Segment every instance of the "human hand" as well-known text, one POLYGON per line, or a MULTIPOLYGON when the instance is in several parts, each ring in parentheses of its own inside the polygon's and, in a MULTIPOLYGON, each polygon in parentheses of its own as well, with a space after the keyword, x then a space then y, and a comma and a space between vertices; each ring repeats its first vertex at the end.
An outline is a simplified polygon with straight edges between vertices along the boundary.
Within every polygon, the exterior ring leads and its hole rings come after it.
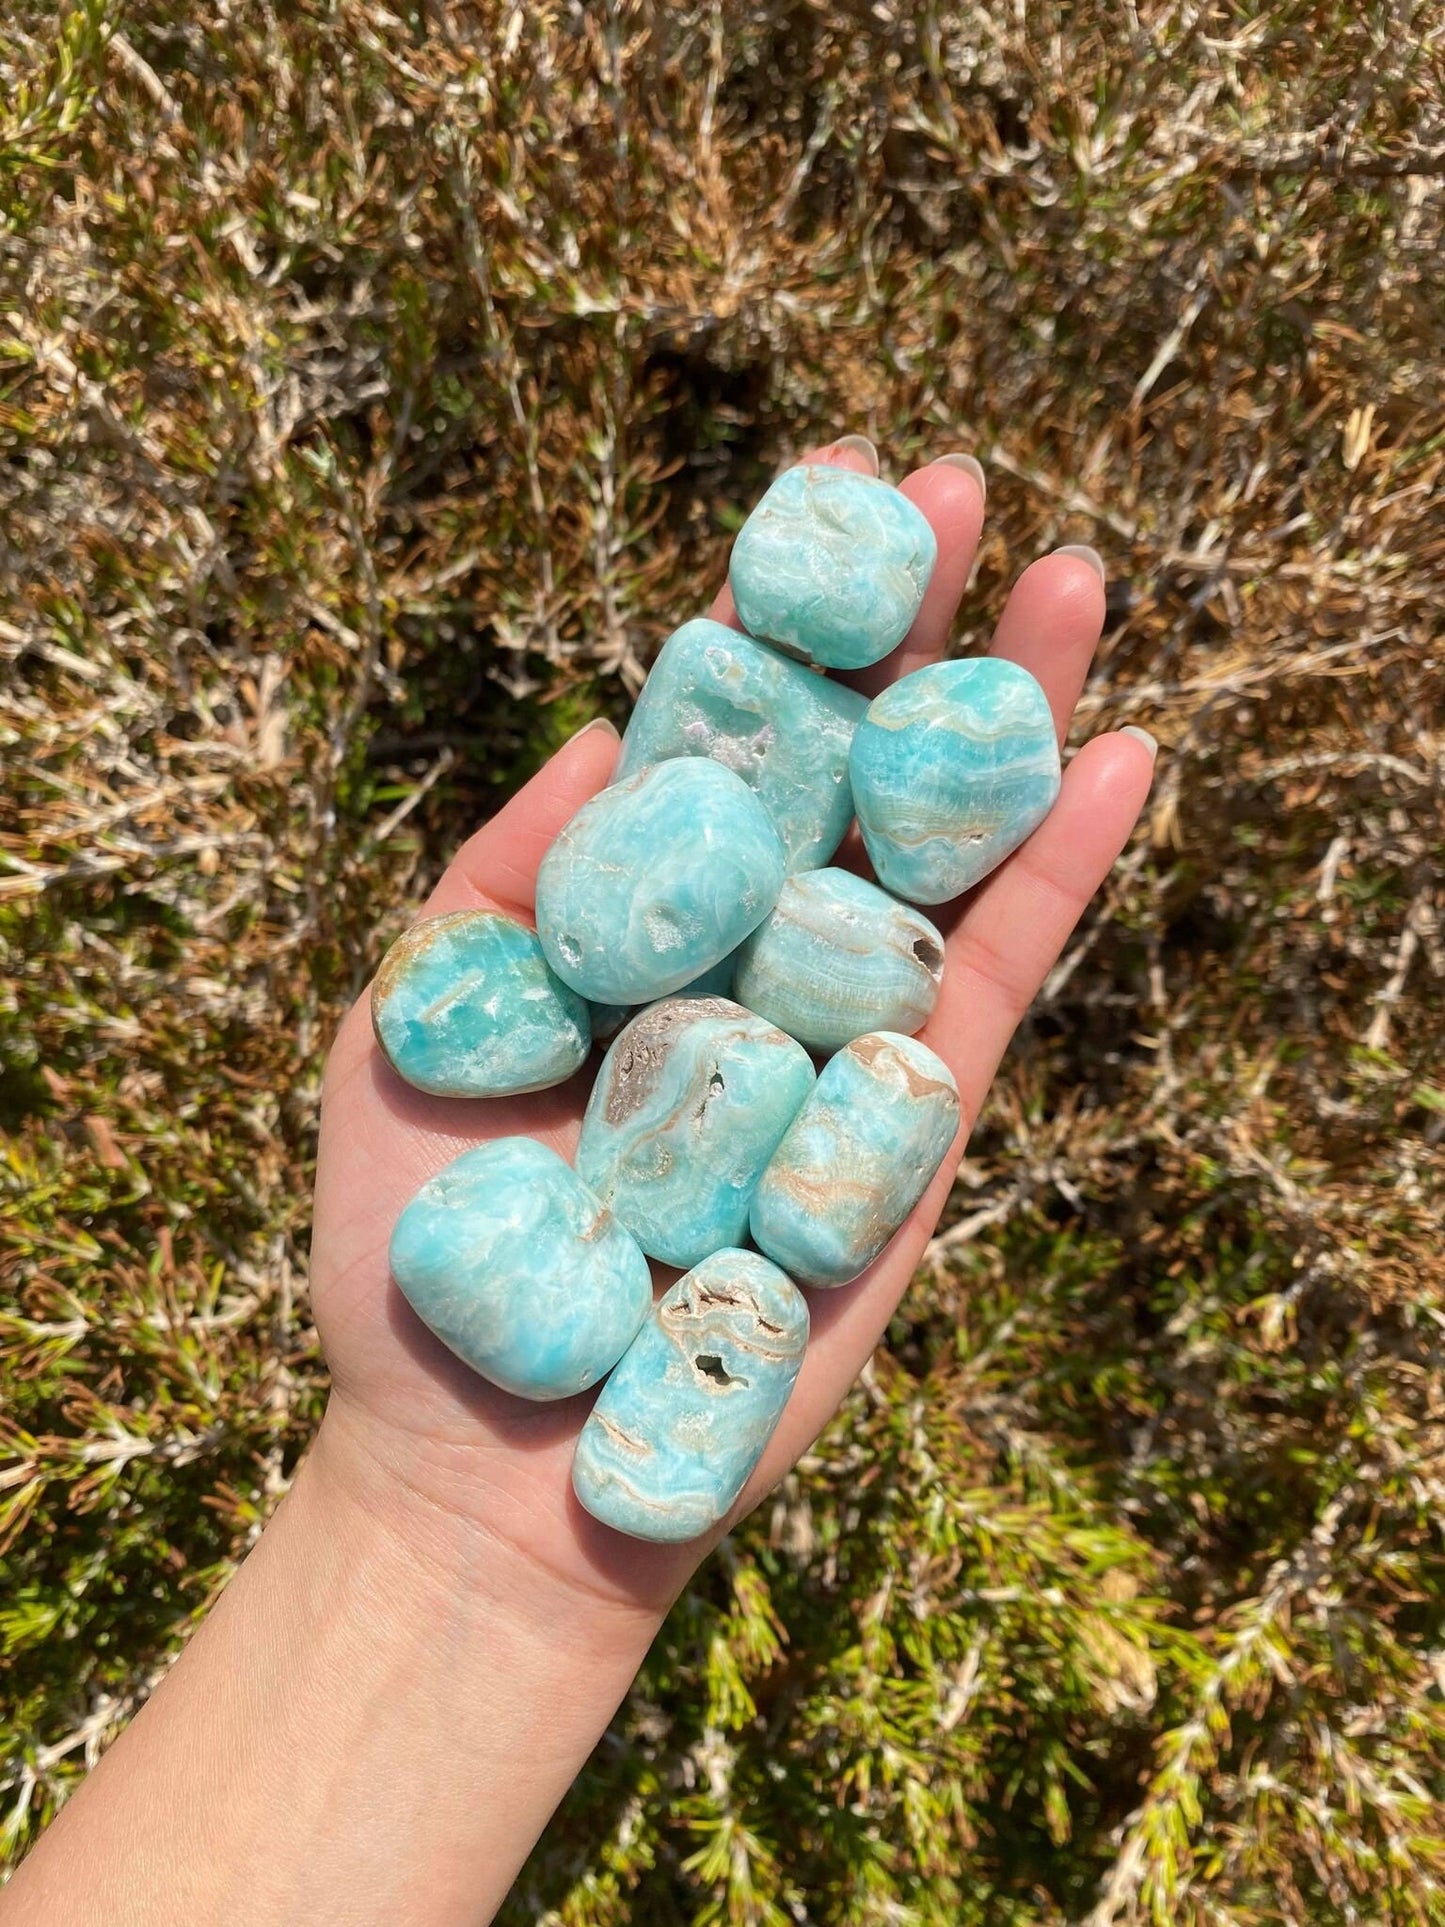
MULTIPOLYGON (((347 1016, 331 1056, 324 1095, 312 1273, 313 1304, 334 1381, 327 1426, 381 1478, 385 1497, 422 1537, 440 1529, 453 1556, 458 1533, 485 1547, 488 1568, 513 1599, 534 1587, 537 1612, 581 1598, 657 1618, 722 1531, 682 1546, 655 1546, 624 1538, 591 1518, 570 1490, 571 1452, 591 1399, 532 1405, 494 1389, 459 1362, 420 1324, 387 1274, 387 1245, 398 1214, 419 1186, 463 1150, 490 1138, 530 1133, 572 1159, 594 1065, 549 1092, 485 1102, 432 1098, 405 1086, 380 1056, 364 998, 347 1016)), ((801 1375, 780 1425, 728 1523, 750 1510, 815 1437, 876 1345, 912 1275, 946 1198, 964 1140, 1016 1025, 1129 834, 1149 787, 1152 757, 1144 740, 1121 732, 1090 742, 1070 764, 1056 808, 1025 845, 968 898, 933 915, 949 941, 941 996, 922 1038, 947 1061, 959 1084, 965 1128, 916 1210, 876 1263, 852 1286, 810 1296, 812 1333, 801 1375)), ((537 866, 556 832, 609 778, 618 747, 611 729, 593 727, 577 737, 453 859, 424 914, 488 906, 531 919, 537 866)), ((1063 739, 1103 623, 1103 581, 1088 556, 1064 551, 1036 562, 1019 578, 999 622, 991 650, 1028 668, 1045 688, 1063 739)), ((942 654, 977 545, 985 502, 970 468, 945 461, 916 470, 900 485, 934 525, 939 561, 914 629, 891 658, 850 680, 868 694, 942 654)), ((852 440, 806 457, 870 471, 874 465, 852 440)), ((735 620, 726 589, 709 613, 735 620)))
MULTIPOLYGON (((6 1889, 0 1909, 15 1927, 183 1926, 244 1918, 260 1927, 316 1918, 469 1927, 489 1920, 630 1684, 672 1600, 720 1533, 683 1545, 643 1544, 594 1521, 571 1492, 571 1453, 590 1398, 530 1404, 491 1388, 430 1336, 389 1278, 388 1247, 395 1220, 418 1187, 463 1150, 492 1137, 530 1132, 570 1158, 582 1123, 588 1072, 546 1093, 486 1102, 430 1098, 403 1084, 380 1056, 365 998, 347 1015, 330 1057, 324 1091, 310 1290, 334 1385, 319 1437, 259 1542, 177 1665, 6 1889)), ((1091 741, 1071 761, 1055 808, 1030 839, 962 903, 931 914, 948 940, 941 996, 922 1037, 952 1068, 970 1126, 1017 1023, 1128 836, 1150 785, 1149 742, 1122 732, 1091 741)), ((728 1523, 751 1508, 815 1437, 872 1351, 907 1286, 949 1191, 963 1132, 915 1211, 875 1264, 850 1286, 811 1295, 812 1332, 801 1373, 779 1427, 728 1523)), ((537 867, 557 831, 611 776, 617 734, 595 725, 572 740, 452 861, 425 911, 489 907, 530 917, 537 867)), ((992 646, 1039 678, 1064 736, 1103 622, 1103 582, 1089 556, 1063 551, 1032 564, 1008 598, 992 646)), ((971 469, 945 460, 915 471, 901 485, 935 527, 939 560, 916 624, 895 655, 855 680, 869 693, 941 654, 978 542, 984 495, 971 469)), ((868 470, 874 465, 851 439, 810 457, 868 470)), ((711 613, 732 619, 726 591, 711 613)))

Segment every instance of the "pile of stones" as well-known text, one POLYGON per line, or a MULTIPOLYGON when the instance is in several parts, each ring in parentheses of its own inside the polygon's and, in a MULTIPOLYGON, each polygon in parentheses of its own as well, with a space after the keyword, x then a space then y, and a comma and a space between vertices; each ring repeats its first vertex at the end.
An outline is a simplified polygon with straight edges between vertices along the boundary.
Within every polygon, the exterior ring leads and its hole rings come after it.
POLYGON ((916 1039, 938 997, 946 954, 941 934, 916 906, 947 902, 977 883, 1043 819, 1059 793, 1060 763, 1048 700, 1028 672, 995 658, 938 663, 897 680, 872 702, 828 675, 881 661, 917 616, 937 554, 922 512, 884 481, 822 465, 784 473, 737 535, 729 584, 743 629, 690 620, 665 643, 632 714, 612 784, 579 810, 542 859, 535 927, 485 909, 423 920, 392 946, 373 986, 375 1035, 395 1072, 422 1091, 479 1100, 536 1091, 569 1079, 610 1036, 586 1109, 574 1168, 533 1137, 499 1137, 463 1154, 419 1191, 398 1220, 389 1254, 394 1279, 425 1325, 482 1377, 523 1399, 563 1399, 606 1380, 575 1447, 573 1489, 596 1518, 647 1541, 688 1540, 727 1515, 781 1416, 800 1368, 810 1321, 801 1290, 845 1286, 871 1265, 921 1197, 958 1133, 958 1091, 945 1063, 916 1039), (855 820, 878 883, 831 863, 855 820), (655 1303, 649 1259, 684 1272, 655 1303))

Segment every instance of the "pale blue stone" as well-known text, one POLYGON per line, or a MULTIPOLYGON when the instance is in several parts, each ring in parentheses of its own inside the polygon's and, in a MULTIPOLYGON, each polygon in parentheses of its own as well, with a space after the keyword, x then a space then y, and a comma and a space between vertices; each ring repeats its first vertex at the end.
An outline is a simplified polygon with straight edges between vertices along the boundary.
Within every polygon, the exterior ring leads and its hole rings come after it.
POLYGON ((779 1146, 756 1192, 751 1214, 751 1233, 759 1248, 803 1283, 819 1286, 845 1285, 875 1260, 921 1198, 956 1135, 960 1111, 955 1081, 944 1062, 914 1038, 882 1032, 854 1040, 830 1060, 779 1146))
POLYGON ((897 681, 873 700, 855 736, 849 767, 859 827, 879 881, 896 894, 917 903, 943 903, 973 886, 1010 854, 1048 814, 1060 791, 1060 760, 1054 721, 1043 689, 1026 670, 1002 658, 980 658, 929 665, 897 681))
POLYGON ((724 998, 667 999, 638 1013, 616 1038, 602 1064, 587 1107, 577 1154, 577 1170, 650 1256, 683 1269, 745 1238, 752 1196, 760 1175, 813 1084, 814 1070, 803 1047, 763 1019, 724 998))
POLYGON ((643 1004, 676 991, 724 960, 774 904, 786 869, 782 844, 757 796, 731 770, 707 759, 684 758, 663 763, 602 791, 579 810, 549 848, 539 869, 536 903, 537 931, 548 961, 559 977, 588 1000, 605 1004, 643 1004))
POLYGON ((426 918, 407 931, 389 949, 374 980, 371 1002, 374 1031, 384 1055, 404 1081, 430 1094, 464 1097, 489 1097, 541 1090, 567 1079, 584 1063, 592 1040, 587 1003, 551 972, 535 932, 512 918, 486 909, 426 918))
POLYGON ((842 840, 854 813, 847 777, 848 752, 854 730, 867 705, 864 697, 723 624, 700 617, 683 625, 667 640, 652 667, 629 721, 614 779, 619 781, 659 762, 682 756, 708 757, 732 769, 763 802, 785 846, 789 871, 808 869, 827 862, 842 840))
POLYGON ((730 563, 730 584, 740 620, 747 631, 822 666, 853 671, 878 661, 900 643, 915 620, 935 564, 938 546, 932 528, 920 510, 898 490, 879 479, 825 465, 800 465, 785 472, 767 491, 736 537, 730 563))
POLYGON ((625 1351, 652 1308, 650 1270, 640 1248, 577 1175, 554 1151, 530 1137, 500 1138, 464 1153, 422 1187, 403 1212, 391 1237, 390 1260, 393 1279, 424 1324, 477 1373, 507 1391, 532 1400, 562 1399, 597 1383, 625 1351))
POLYGON ((577 1442, 573 1464, 573 1490, 594 1517, 631 1536, 658 1543, 694 1539, 722 1521, 736 1502, 782 1416, 802 1361, 810 1324, 805 1300, 790 1280, 771 1263, 750 1251, 719 1250, 672 1286, 654 1310, 603 1388, 577 1442))
POLYGON ((942 977, 944 950, 941 935, 920 912, 851 872, 829 867, 787 878, 773 911, 740 947, 733 978, 737 1001, 771 1021, 814 1052, 827 1053, 870 1030, 912 1033, 923 1025, 934 1007, 942 977))

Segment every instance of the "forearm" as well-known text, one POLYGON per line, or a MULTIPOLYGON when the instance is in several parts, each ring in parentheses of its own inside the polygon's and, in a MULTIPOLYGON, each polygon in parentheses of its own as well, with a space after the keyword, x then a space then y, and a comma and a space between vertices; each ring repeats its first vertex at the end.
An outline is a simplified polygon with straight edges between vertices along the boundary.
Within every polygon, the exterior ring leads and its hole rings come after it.
POLYGON ((0 1901, 5 1927, 130 1927, 230 1922, 473 1923, 487 1921, 626 1690, 657 1625, 653 1614, 547 1592, 511 1552, 479 1539, 474 1528, 407 1511, 331 1416, 264 1536, 164 1684, 51 1828, 0 1901))

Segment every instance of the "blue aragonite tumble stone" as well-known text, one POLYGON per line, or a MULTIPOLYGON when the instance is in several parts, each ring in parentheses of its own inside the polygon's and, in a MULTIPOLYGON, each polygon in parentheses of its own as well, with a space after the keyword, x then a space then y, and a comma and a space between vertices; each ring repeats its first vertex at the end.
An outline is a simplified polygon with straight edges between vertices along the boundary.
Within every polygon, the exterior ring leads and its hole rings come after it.
POLYGON ((480 1375, 509 1392, 533 1400, 563 1399, 598 1382, 624 1353, 652 1307, 650 1271, 642 1251, 570 1167, 553 1151, 529 1137, 498 1139, 464 1153, 423 1186, 401 1214, 389 1247, 392 1276, 415 1312, 436 1336, 480 1375))
POLYGON ((772 908, 784 877, 784 848, 762 804, 736 774, 711 760, 686 758, 663 763, 607 788, 584 805, 558 835, 539 868, 536 902, 537 931, 549 964, 562 980, 592 1003, 641 1005, 676 991, 723 960, 772 908))
POLYGON ((871 1030, 911 1033, 921 1028, 934 1007, 942 977, 944 950, 941 935, 920 912, 851 872, 826 867, 786 879, 775 908, 739 950, 734 976, 735 998, 816 1052, 828 1053, 871 1030))
POLYGON ((515 920, 496 912, 476 909, 424 919, 407 931, 389 948, 373 984, 371 1006, 375 1034, 386 1059, 406 1082, 423 1091, 444 1096, 489 1097, 541 1090, 565 1080, 584 1063, 591 1044, 591 1021, 586 1001, 557 978, 547 963, 535 932, 515 920))
POLYGON ((652 1005, 633 1018, 614 1041, 603 1062, 585 1113, 577 1155, 577 1171, 650 1256, 684 1269, 745 1238, 754 1189, 773 1152, 814 1084, 813 1066, 801 1045, 758 1016, 723 998, 677 998, 652 1005))
POLYGON ((937 541, 925 516, 908 498, 882 480, 825 465, 800 465, 785 472, 770 487, 737 535, 730 561, 730 583, 739 618, 748 631, 819 665, 851 671, 874 663, 900 643, 916 618, 936 561, 937 541))
POLYGON ((829 1061, 765 1172, 754 1199, 750 1227, 756 1245, 803 1283, 819 1286, 844 1285, 872 1264, 924 1193, 956 1134, 960 1111, 955 1081, 944 1063, 916 1039, 880 1031, 853 1041, 829 1061))
POLYGON ((580 1435, 573 1460, 573 1486, 579 1500, 593 1516, 620 1531, 648 1541, 679 1542, 698 1537, 725 1518, 748 1480, 782 1414, 801 1366, 810 1321, 804 1297, 779 1269, 754 1253, 731 1249, 716 1252, 677 1282, 663 1297, 606 1383, 580 1435))
POLYGON ((853 732, 867 705, 866 698, 722 624, 702 617, 684 624, 663 644, 630 718, 615 776, 618 781, 676 756, 708 757, 733 770, 759 797, 784 843, 789 871, 825 864, 842 840, 854 813, 846 770, 853 732))
POLYGON ((1044 690, 1026 670, 1002 658, 981 658, 933 664, 900 679, 873 700, 855 736, 849 765, 859 827, 879 881, 896 894, 919 904, 945 902, 977 883, 1017 847, 1046 816, 1060 792, 1060 760, 1054 723, 1044 690))

